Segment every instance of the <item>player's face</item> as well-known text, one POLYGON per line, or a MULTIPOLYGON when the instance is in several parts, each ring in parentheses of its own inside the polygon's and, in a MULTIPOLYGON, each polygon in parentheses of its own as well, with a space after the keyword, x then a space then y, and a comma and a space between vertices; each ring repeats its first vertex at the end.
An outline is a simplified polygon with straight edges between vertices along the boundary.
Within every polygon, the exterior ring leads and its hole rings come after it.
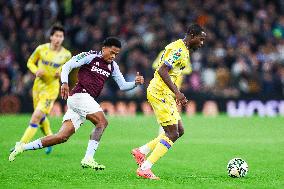
POLYGON ((50 40, 53 45, 57 47, 62 45, 64 38, 64 33, 61 31, 56 31, 53 33, 54 34, 50 36, 50 40))
POLYGON ((196 50, 200 48, 204 45, 204 42, 206 37, 206 33, 204 32, 203 31, 200 35, 194 36, 195 37, 191 38, 190 43, 190 47, 192 50, 196 50))
POLYGON ((102 52, 103 58, 106 62, 111 63, 115 58, 120 51, 120 48, 113 46, 109 47, 104 47, 102 48, 102 52))

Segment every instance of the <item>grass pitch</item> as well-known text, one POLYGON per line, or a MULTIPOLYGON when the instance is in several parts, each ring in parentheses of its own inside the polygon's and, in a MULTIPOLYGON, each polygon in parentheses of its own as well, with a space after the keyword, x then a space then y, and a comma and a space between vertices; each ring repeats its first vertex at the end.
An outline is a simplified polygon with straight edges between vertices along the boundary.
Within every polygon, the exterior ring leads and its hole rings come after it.
MULTIPOLYGON (((153 172, 162 179, 154 181, 137 178, 135 172, 137 167, 130 153, 131 149, 141 145, 155 137, 158 131, 158 127, 154 117, 150 116, 122 117, 108 117, 109 125, 101 141, 95 159, 106 166, 106 171, 97 171, 80 168, 80 162, 84 155, 92 126, 91 122, 86 122, 68 142, 54 147, 54 151, 49 155, 45 155, 44 150, 26 152, 17 157, 13 164, 8 161, 9 150, 22 135, 31 115, 19 115, 5 116, 1 115, 0 120, 0 188, 111 188, 119 188, 123 189, 130 188, 195 188, 258 188, 284 188, 284 117, 268 118, 229 118, 225 116, 220 116, 216 118, 205 118, 201 116, 189 117, 182 116, 185 127, 185 134, 161 160, 153 168, 153 172), (237 179, 228 177, 226 171, 227 162, 234 157, 240 157, 247 161, 249 168, 249 173, 245 178, 237 179)), ((61 124, 61 118, 50 118, 51 124, 54 132, 58 130, 61 124)), ((42 133, 38 131, 36 138, 41 137, 42 133)))

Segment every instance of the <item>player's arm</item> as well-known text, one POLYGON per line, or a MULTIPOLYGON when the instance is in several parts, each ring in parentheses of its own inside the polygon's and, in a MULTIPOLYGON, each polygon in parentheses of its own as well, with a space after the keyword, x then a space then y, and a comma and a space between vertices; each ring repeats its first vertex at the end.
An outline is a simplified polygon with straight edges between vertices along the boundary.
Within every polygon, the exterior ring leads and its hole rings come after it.
POLYGON ((183 93, 181 93, 179 89, 177 87, 172 81, 170 77, 169 72, 176 65, 180 58, 180 53, 176 53, 179 51, 169 50, 167 50, 169 51, 164 53, 166 53, 166 57, 164 61, 164 64, 158 69, 158 73, 164 82, 175 95, 176 97, 177 102, 183 104, 181 105, 185 105, 187 102, 187 100, 183 93))
POLYGON ((27 63, 27 67, 28 67, 30 71, 38 77, 41 77, 44 73, 44 71, 43 70, 39 70, 37 65, 36 64, 39 58, 40 58, 40 54, 41 46, 38 46, 29 58, 27 63))
POLYGON ((96 55, 97 54, 92 54, 88 52, 84 52, 74 56, 62 66, 61 77, 61 83, 62 81, 61 90, 61 97, 66 100, 67 99, 69 94, 68 77, 72 69, 80 67, 85 64, 89 64, 96 55))
POLYGON ((114 80, 115 80, 118 85, 120 89, 120 90, 124 90, 124 91, 133 89, 134 88, 138 85, 142 85, 144 83, 144 79, 143 76, 140 76, 138 71, 135 80, 136 81, 130 82, 126 82, 124 77, 123 76, 119 68, 119 67, 116 62, 113 63, 114 69, 112 73, 112 76, 114 80))

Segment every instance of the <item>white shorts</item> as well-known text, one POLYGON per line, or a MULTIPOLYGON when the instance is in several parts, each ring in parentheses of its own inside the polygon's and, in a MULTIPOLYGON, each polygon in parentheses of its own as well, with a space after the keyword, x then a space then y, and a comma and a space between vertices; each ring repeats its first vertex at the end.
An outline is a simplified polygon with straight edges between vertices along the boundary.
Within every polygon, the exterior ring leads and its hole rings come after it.
POLYGON ((83 124, 86 119, 87 114, 92 114, 101 111, 103 111, 99 104, 95 101, 93 97, 92 97, 87 93, 76 93, 71 96, 68 97, 67 102, 67 107, 68 107, 67 111, 64 116, 63 119, 62 123, 67 120, 71 120, 75 128, 75 131, 83 124))

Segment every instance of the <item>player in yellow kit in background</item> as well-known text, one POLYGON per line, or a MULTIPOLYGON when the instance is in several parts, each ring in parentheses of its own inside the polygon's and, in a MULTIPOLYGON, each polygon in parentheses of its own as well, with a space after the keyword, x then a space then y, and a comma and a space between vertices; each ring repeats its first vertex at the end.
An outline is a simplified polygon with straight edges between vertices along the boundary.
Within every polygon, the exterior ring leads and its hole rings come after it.
POLYGON ((147 90, 147 98, 153 109, 158 122, 163 128, 165 133, 160 134, 158 137, 138 148, 133 149, 132 152, 136 162, 139 166, 137 170, 137 175, 144 178, 151 179, 159 179, 159 177, 155 176, 151 170, 152 166, 162 157, 166 154, 168 150, 173 146, 174 142, 184 134, 184 130, 180 115, 177 109, 177 104, 186 105, 187 100, 183 93, 182 94, 177 86, 177 80, 180 76, 183 70, 189 62, 189 54, 203 45, 206 35, 203 29, 198 24, 192 24, 187 30, 185 38, 173 42, 166 46, 157 68, 154 74, 154 78, 151 80, 147 90), (146 157, 152 150, 152 152, 146 160, 146 157))
MULTIPOLYGON (((32 54, 28 60, 27 66, 32 73, 36 76, 33 87, 33 103, 34 111, 30 120, 29 125, 25 132, 20 141, 16 143, 27 143, 33 138, 37 130, 39 126, 45 135, 52 135, 49 121, 47 117, 51 110, 56 99, 57 99, 59 92, 59 80, 60 76, 61 68, 71 57, 71 53, 66 49, 62 46, 64 39, 64 28, 60 25, 55 25, 51 28, 50 35, 50 43, 43 44, 38 46, 32 54)), ((46 149, 46 153, 49 154, 52 149, 51 147, 46 149)))

